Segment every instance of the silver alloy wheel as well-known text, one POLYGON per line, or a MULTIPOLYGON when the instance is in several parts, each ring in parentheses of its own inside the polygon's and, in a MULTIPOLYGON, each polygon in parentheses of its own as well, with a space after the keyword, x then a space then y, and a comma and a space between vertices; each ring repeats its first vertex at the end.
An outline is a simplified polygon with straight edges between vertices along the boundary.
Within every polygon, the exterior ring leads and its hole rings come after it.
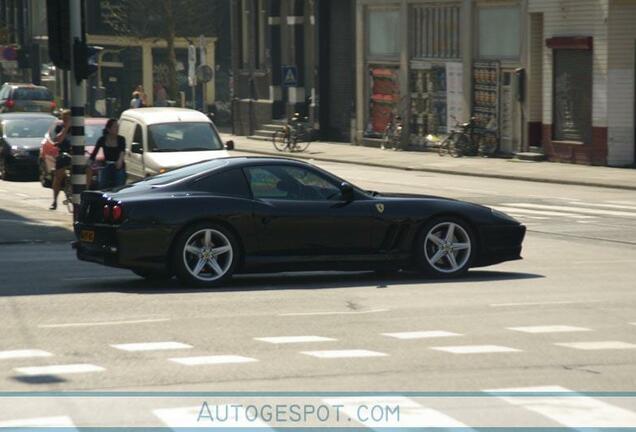
POLYGON ((459 224, 452 222, 443 222, 436 225, 428 232, 423 245, 426 259, 429 265, 435 270, 441 273, 450 274, 454 273, 460 270, 465 266, 469 259, 471 254, 471 242, 470 237, 464 228, 459 224))
POLYGON ((234 259, 233 249, 229 239, 222 232, 210 228, 206 228, 195 232, 187 239, 183 252, 183 260, 186 268, 191 275, 197 279, 202 281, 209 282, 217 280, 224 276, 230 268, 234 259))

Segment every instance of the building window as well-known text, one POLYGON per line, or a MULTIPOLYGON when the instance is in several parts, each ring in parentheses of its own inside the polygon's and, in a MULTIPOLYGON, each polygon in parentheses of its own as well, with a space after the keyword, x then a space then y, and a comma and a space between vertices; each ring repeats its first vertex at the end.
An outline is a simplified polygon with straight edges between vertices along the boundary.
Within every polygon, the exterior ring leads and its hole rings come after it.
POLYGON ((554 131, 553 138, 557 141, 572 141, 590 144, 592 136, 592 81, 593 67, 591 50, 573 49, 554 49, 554 90, 553 94, 554 120, 554 131))
POLYGON ((370 57, 398 57, 400 53, 400 21, 399 10, 375 9, 370 9, 368 13, 368 52, 370 57))
POLYGON ((478 11, 478 21, 479 43, 478 50, 480 58, 507 59, 505 58, 515 59, 520 56, 520 36, 521 16, 519 6, 504 6, 500 7, 481 7, 478 11))
POLYGON ((412 10, 413 41, 414 53, 415 58, 460 58, 460 6, 454 6, 415 6, 412 10))

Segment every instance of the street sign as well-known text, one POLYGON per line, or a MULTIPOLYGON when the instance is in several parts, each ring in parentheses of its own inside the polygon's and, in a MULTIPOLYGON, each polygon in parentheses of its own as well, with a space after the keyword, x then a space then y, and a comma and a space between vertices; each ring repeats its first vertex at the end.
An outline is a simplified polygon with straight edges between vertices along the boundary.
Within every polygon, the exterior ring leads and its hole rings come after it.
POLYGON ((298 73, 296 65, 282 65, 282 83, 283 87, 293 87, 297 86, 298 82, 298 73))
POLYGON ((205 83, 209 82, 212 80, 214 76, 214 72, 212 68, 208 65, 202 64, 197 67, 196 72, 196 76, 198 80, 199 81, 205 83))

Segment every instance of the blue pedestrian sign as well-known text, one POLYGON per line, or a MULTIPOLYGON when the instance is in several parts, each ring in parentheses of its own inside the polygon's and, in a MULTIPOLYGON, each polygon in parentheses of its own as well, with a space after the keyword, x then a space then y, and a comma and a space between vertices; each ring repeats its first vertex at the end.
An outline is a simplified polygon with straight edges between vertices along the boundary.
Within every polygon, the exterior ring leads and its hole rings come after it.
POLYGON ((297 86, 298 82, 297 76, 298 76, 297 66, 293 65, 282 65, 282 83, 283 87, 293 87, 297 86))

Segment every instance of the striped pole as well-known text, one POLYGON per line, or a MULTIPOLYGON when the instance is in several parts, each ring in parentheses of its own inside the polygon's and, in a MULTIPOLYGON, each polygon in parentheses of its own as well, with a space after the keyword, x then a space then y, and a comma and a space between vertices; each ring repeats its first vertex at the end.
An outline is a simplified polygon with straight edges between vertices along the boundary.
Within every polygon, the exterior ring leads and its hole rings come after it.
POLYGON ((85 106, 86 100, 85 81, 77 79, 75 72, 78 69, 75 67, 74 42, 83 40, 82 21, 82 0, 70 0, 70 20, 71 58, 72 62, 71 73, 71 132, 72 160, 71 179, 73 195, 74 210, 74 215, 76 219, 81 193, 86 189, 86 182, 85 167, 86 167, 84 127, 85 106))

